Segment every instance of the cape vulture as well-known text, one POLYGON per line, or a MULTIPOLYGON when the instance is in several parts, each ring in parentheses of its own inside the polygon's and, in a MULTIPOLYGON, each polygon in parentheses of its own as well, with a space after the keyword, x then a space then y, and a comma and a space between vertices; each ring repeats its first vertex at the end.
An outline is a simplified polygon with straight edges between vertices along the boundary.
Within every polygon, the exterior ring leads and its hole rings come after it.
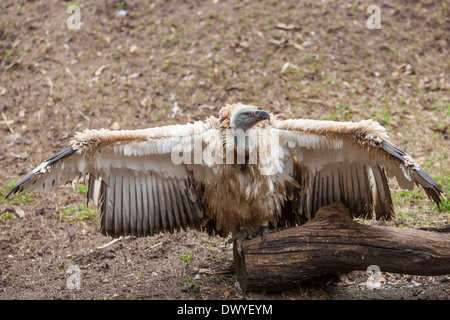
POLYGON ((414 159, 392 144, 384 128, 375 121, 341 122, 299 119, 281 120, 265 111, 244 104, 232 104, 222 108, 218 117, 210 117, 203 121, 138 130, 86 130, 75 135, 68 148, 52 156, 29 173, 8 193, 7 197, 25 189, 47 191, 62 184, 87 176, 88 180, 88 199, 98 203, 101 213, 101 233, 115 237, 124 235, 151 236, 160 232, 171 232, 189 229, 206 230, 210 235, 233 236, 228 242, 237 240, 239 245, 244 238, 258 234, 265 236, 269 230, 301 224, 312 218, 318 209, 336 201, 343 202, 354 217, 390 219, 394 214, 387 176, 396 178, 401 188, 412 189, 419 184, 438 207, 444 192, 433 179, 414 159))

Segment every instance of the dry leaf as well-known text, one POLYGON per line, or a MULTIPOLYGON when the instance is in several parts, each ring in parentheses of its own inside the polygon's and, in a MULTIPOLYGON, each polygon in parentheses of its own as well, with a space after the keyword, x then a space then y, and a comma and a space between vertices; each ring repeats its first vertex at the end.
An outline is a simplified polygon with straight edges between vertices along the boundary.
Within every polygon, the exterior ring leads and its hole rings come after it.
POLYGON ((281 73, 284 73, 288 68, 290 64, 289 62, 286 62, 283 66, 281 70, 281 73))
POLYGON ((137 48, 137 46, 136 45, 132 45, 129 50, 130 53, 132 54, 136 52, 137 48))
POLYGON ((71 71, 66 65, 65 68, 64 67, 66 73, 73 79, 75 79, 75 77, 71 71))
POLYGON ((143 98, 140 102, 140 104, 142 107, 146 107, 150 105, 150 99, 147 97, 143 98))
POLYGON ((278 23, 275 27, 279 29, 281 29, 287 31, 296 30, 300 30, 301 28, 301 27, 296 25, 290 24, 289 25, 282 23, 278 23))
POLYGON ((283 44, 288 42, 288 40, 286 39, 281 39, 279 40, 275 39, 271 39, 270 38, 269 43, 279 46, 283 44))
POLYGON ((95 72, 94 75, 98 77, 99 76, 100 76, 104 69, 108 67, 109 67, 109 63, 108 65, 103 65, 98 68, 95 72))
POLYGON ((119 130, 120 128, 120 126, 118 122, 115 122, 111 125, 111 129, 114 130, 119 130))
POLYGON ((24 160, 28 158, 28 154, 27 152, 23 152, 18 154, 14 153, 11 153, 11 156, 17 159, 19 159, 24 160))

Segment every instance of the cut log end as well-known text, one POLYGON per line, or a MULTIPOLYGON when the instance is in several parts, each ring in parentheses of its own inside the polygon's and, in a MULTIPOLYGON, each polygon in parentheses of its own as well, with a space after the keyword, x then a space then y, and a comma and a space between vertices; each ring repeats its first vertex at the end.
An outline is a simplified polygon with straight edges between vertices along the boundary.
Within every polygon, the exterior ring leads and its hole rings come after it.
POLYGON ((260 237, 244 241, 242 245, 243 252, 241 257, 234 246, 234 255, 235 269, 241 288, 244 292, 253 291, 263 291, 270 292, 290 289, 302 283, 331 274, 345 273, 356 270, 366 271, 369 266, 374 265, 378 266, 382 272, 391 272, 415 275, 439 275, 450 274, 450 234, 445 232, 435 232, 413 229, 366 225, 358 223, 352 219, 346 207, 341 203, 336 203, 320 209, 312 220, 301 226, 287 229, 268 235, 263 244, 260 237))

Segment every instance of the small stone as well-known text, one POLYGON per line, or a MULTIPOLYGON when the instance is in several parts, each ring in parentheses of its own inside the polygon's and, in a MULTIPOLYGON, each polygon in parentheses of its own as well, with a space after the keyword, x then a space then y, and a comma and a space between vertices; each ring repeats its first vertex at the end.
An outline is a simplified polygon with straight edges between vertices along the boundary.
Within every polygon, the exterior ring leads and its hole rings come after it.
POLYGON ((17 133, 12 133, 14 134, 10 134, 4 137, 4 140, 8 143, 15 143, 19 142, 22 138, 21 134, 17 133))
POLYGON ((16 207, 14 209, 14 213, 15 213, 17 217, 21 219, 25 217, 25 213, 24 210, 20 209, 22 208, 16 207))
POLYGON ((70 226, 69 225, 66 229, 67 232, 70 238, 74 237, 76 235, 76 231, 70 226))

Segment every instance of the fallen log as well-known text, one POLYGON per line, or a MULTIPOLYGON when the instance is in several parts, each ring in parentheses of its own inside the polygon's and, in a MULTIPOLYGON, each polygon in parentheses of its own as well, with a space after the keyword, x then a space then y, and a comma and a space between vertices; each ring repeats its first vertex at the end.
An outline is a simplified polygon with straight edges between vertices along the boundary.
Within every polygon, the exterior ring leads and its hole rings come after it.
POLYGON ((242 256, 238 254, 234 244, 234 258, 236 274, 243 292, 256 291, 264 291, 269 292, 286 290, 295 287, 300 283, 332 274, 347 273, 356 270, 367 271, 369 266, 378 266, 380 271, 416 275, 441 275, 450 274, 450 233, 360 224, 352 219, 347 208, 341 203, 335 203, 319 210, 311 221, 303 225, 269 234, 263 243, 260 236, 242 242, 242 256))

